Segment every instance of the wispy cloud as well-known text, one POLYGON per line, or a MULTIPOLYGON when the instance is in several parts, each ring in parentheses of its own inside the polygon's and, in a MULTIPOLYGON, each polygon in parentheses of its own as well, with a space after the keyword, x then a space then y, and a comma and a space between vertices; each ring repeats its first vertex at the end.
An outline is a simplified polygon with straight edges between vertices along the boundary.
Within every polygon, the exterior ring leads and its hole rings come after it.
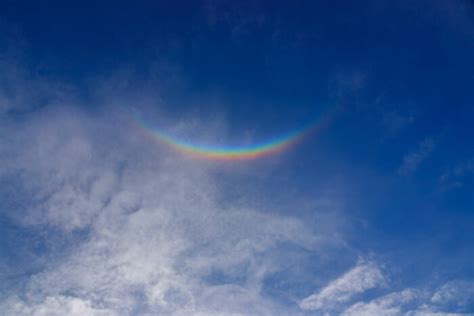
POLYGON ((473 315, 467 307, 474 302, 472 298, 473 287, 474 283, 464 280, 462 281, 451 281, 437 288, 432 289, 426 288, 414 289, 416 288, 408 288, 401 291, 396 291, 368 301, 361 301, 352 305, 341 314, 344 316, 350 316, 363 315, 370 316, 374 315, 395 316, 414 316, 441 315, 445 316, 464 315, 473 315))
POLYGON ((17 297, 11 297, 2 303, 0 303, 0 311, 6 315, 15 315, 24 316, 29 315, 38 316, 43 315, 58 316, 62 315, 79 316, 113 316, 118 314, 112 310, 92 307, 91 301, 74 297, 62 296, 55 296, 53 297, 47 297, 42 301, 31 304, 27 304, 17 297))
POLYGON ((474 282, 465 280, 454 280, 448 282, 435 291, 431 297, 431 303, 435 305, 442 306, 448 305, 453 306, 457 309, 463 309, 469 305, 474 303, 474 282))
POLYGON ((330 310, 338 307, 342 304, 351 300, 354 295, 364 292, 369 289, 381 286, 385 283, 385 279, 380 270, 375 264, 368 262, 361 262, 337 279, 331 282, 325 287, 318 292, 304 299, 300 303, 300 308, 307 310, 330 310))
POLYGON ((264 210, 251 208, 242 203, 237 207, 227 203, 226 193, 219 189, 212 167, 204 162, 188 159, 151 143, 130 125, 124 111, 115 103, 113 115, 105 105, 94 116, 74 105, 52 105, 25 115, 22 120, 13 121, 5 118, 0 128, 0 141, 5 145, 0 150, 2 180, 14 180, 18 189, 4 198, 12 207, 3 214, 10 220, 37 233, 49 234, 35 273, 23 276, 21 282, 24 286, 17 290, 7 289, 2 295, 0 313, 7 315, 126 315, 158 314, 181 315, 274 315, 293 307, 285 307, 265 293, 266 280, 272 275, 286 269, 284 255, 312 253, 334 241, 320 235, 298 218, 268 212, 272 205, 267 205, 264 210))
POLYGON ((407 154, 403 157, 403 161, 401 165, 398 169, 398 175, 407 175, 411 174, 416 171, 420 164, 431 154, 435 147, 435 141, 431 138, 426 138, 419 144, 417 149, 413 152, 407 154))
POLYGON ((474 174, 474 159, 469 159, 455 164, 455 166, 448 169, 439 177, 439 183, 442 190, 448 190, 464 186, 464 182, 468 176, 474 174))
POLYGON ((467 280, 459 280, 451 281, 436 287, 429 287, 421 286, 417 288, 407 288, 397 291, 392 290, 393 285, 383 274, 380 268, 372 262, 362 261, 338 278, 332 281, 316 293, 300 301, 299 306, 304 310, 317 312, 323 315, 363 316, 385 316, 456 315, 473 315, 470 313, 473 302, 474 282, 467 280), (377 291, 368 296, 361 294, 377 287, 377 291), (378 297, 373 295, 386 292, 378 297))
POLYGON ((359 315, 372 316, 378 316, 382 315, 387 316, 392 316, 402 315, 402 311, 403 305, 410 303, 419 298, 420 294, 416 291, 411 289, 408 289, 403 291, 399 292, 392 293, 368 302, 359 302, 351 306, 342 313, 342 316, 355 316, 359 315))

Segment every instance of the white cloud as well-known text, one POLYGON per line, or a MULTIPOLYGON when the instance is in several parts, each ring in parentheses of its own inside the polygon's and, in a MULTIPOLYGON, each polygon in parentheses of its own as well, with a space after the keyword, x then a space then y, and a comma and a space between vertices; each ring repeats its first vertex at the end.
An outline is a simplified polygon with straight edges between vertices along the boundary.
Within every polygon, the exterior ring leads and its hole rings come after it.
POLYGON ((439 312, 428 309, 424 310, 412 311, 405 314, 407 316, 470 316, 474 315, 473 313, 455 313, 443 312, 439 312))
POLYGON ((176 155, 143 138, 135 129, 121 123, 127 120, 122 117, 107 117, 101 113, 90 115, 73 107, 50 107, 28 116, 21 122, 8 122, 1 127, 2 142, 9 142, 0 151, 0 177, 17 180, 20 189, 8 197, 11 201, 25 201, 6 212, 9 218, 34 231, 60 231, 59 235, 53 235, 47 240, 49 244, 38 272, 25 276, 25 285, 16 292, 1 293, 6 298, 0 307, 0 314, 35 315, 134 315, 159 314, 182 315, 274 315, 287 309, 266 295, 264 287, 267 277, 282 269, 286 248, 293 247, 294 251, 313 252, 324 246, 326 239, 317 235, 300 220, 262 210, 249 209, 241 202, 239 208, 226 203, 226 194, 217 187, 211 165, 176 155), (77 237, 77 232, 83 232, 85 237, 77 237))
POLYGON ((402 310, 403 306, 419 298, 420 294, 416 290, 408 289, 403 291, 399 292, 392 293, 368 302, 359 302, 354 304, 347 309, 342 313, 342 316, 355 316, 359 315, 370 316, 393 316, 402 315, 402 310))
POLYGON ((16 297, 11 297, 0 304, 0 309, 3 315, 30 316, 61 316, 65 315, 72 316, 113 316, 117 314, 110 310, 93 307, 90 301, 84 300, 75 297, 59 296, 54 297, 46 297, 42 302, 26 304, 23 300, 21 300, 16 297))
POLYGON ((20 199, 24 200, 24 206, 11 211, 10 215, 14 216, 24 223, 34 224, 50 224, 69 231, 87 227, 93 218, 107 202, 117 185, 117 160, 112 157, 101 148, 102 144, 100 139, 94 139, 93 134, 99 132, 96 123, 79 111, 71 107, 60 108, 55 107, 29 117, 25 121, 5 124, 2 129, 2 135, 0 142, 9 144, 0 150, 0 155, 4 157, 0 175, 20 180, 22 190, 20 199), (14 134, 11 130, 17 130, 14 134))
POLYGON ((375 264, 368 262, 361 262, 337 279, 331 282, 325 287, 318 292, 304 299, 300 303, 300 308, 307 310, 322 310, 336 308, 345 303, 351 300, 354 295, 364 292, 369 289, 381 286, 386 282, 380 270, 375 264))
POLYGON ((448 282, 442 286, 433 294, 431 298, 431 302, 436 305, 441 305, 441 306, 449 304, 457 307, 458 308, 462 308, 469 305, 474 303, 474 282, 465 280, 454 280, 448 282))
POLYGON ((445 316, 468 315, 474 315, 466 311, 466 307, 473 303, 473 298, 474 288, 473 283, 465 280, 450 281, 439 287, 434 289, 416 289, 410 288, 397 292, 393 292, 375 299, 368 301, 361 301, 352 305, 341 314, 343 316, 354 316, 359 315, 370 316, 374 315, 381 316, 423 316, 434 315, 445 316))

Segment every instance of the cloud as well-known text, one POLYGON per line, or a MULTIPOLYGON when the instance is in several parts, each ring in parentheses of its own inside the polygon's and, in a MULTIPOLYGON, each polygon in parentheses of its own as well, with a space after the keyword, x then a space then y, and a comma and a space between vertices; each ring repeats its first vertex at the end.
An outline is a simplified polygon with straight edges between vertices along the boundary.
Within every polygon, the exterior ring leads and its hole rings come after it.
POLYGON ((297 308, 284 306, 266 293, 269 276, 292 268, 286 264, 285 256, 318 252, 334 241, 318 234, 299 219, 274 213, 270 204, 263 209, 254 209, 241 202, 235 207, 220 188, 212 164, 189 159, 159 146, 144 137, 130 123, 125 108, 104 106, 92 114, 73 104, 52 105, 26 114, 19 120, 4 118, 0 128, 0 141, 6 145, 0 148, 0 179, 14 185, 2 192, 2 199, 9 207, 2 211, 8 220, 39 236, 41 250, 32 273, 20 276, 20 286, 3 290, 0 297, 0 313, 20 315, 136 315, 150 314, 191 315, 273 315, 297 308))
MULTIPOLYGON (((63 98, 65 93, 69 91, 70 87, 62 83, 41 77, 36 69, 32 68, 26 68, 19 60, 23 46, 18 44, 21 40, 17 38, 14 42, 10 39, 5 39, 6 44, 6 48, 0 51, 0 116, 9 113, 17 114, 27 112, 44 106, 54 100, 59 100, 63 98)), ((3 25, 0 20, 0 27, 6 31, 10 27, 3 25)))
POLYGON ((109 156, 101 147, 106 140, 93 139, 91 135, 101 129, 92 120, 76 109, 65 106, 63 109, 56 107, 32 115, 22 122, 10 121, 3 125, 0 141, 7 145, 0 151, 0 155, 4 157, 0 175, 12 182, 18 182, 19 190, 10 194, 10 201, 22 199, 23 205, 13 206, 9 213, 25 224, 50 224, 69 231, 87 227, 93 218, 105 205, 110 198, 117 184, 117 160, 109 156), (13 134, 11 129, 18 130, 13 134))
POLYGON ((12 298, 0 304, 0 310, 6 315, 29 316, 61 316, 65 315, 76 316, 112 316, 117 314, 110 310, 93 308, 90 301, 85 301, 79 298, 62 296, 55 297, 46 297, 43 302, 28 304, 17 298, 12 298))
POLYGON ((408 289, 403 291, 399 292, 392 293, 376 299, 369 302, 359 302, 351 306, 342 313, 342 316, 354 316, 358 315, 373 316, 392 316, 401 315, 402 306, 411 302, 419 298, 419 294, 416 290, 408 289))
POLYGON ((407 175, 411 174, 416 171, 419 166, 431 153, 434 150, 435 146, 434 140, 431 138, 425 138, 419 145, 417 150, 404 156, 403 159, 402 165, 399 167, 398 172, 399 175, 407 175))
POLYGON ((454 280, 448 282, 442 286, 432 295, 431 300, 432 303, 439 306, 449 305, 453 308, 462 309, 474 303, 474 282, 466 280, 454 280))
POLYGON ((474 314, 470 313, 469 314, 463 313, 454 313, 438 312, 434 311, 427 309, 429 310, 422 310, 414 311, 406 313, 406 316, 471 316, 474 314))
POLYGON ((439 178, 439 184, 443 190, 448 190, 464 186, 464 182, 468 176, 474 174, 474 159, 470 159, 458 163, 454 166, 445 171, 439 178))
POLYGON ((380 270, 375 264, 368 262, 361 262, 337 279, 331 282, 325 287, 318 292, 304 299, 300 303, 300 308, 307 310, 323 310, 336 308, 352 299, 354 295, 365 292, 367 290, 381 286, 385 283, 385 279, 380 270))
POLYGON ((472 315, 471 310, 473 305, 474 283, 468 280, 453 280, 433 288, 421 286, 417 288, 406 288, 399 291, 393 291, 392 286, 383 275, 380 269, 374 263, 361 261, 354 267, 324 287, 318 292, 300 301, 299 305, 303 310, 314 311, 326 315, 356 316, 360 315, 369 316, 390 316, 451 315, 472 315), (373 298, 374 293, 366 298, 360 294, 376 288, 390 293, 373 298))
POLYGON ((352 305, 341 314, 343 316, 349 316, 364 315, 369 316, 373 315, 382 316, 397 316, 401 315, 410 316, 439 315, 447 316, 462 315, 474 315, 468 312, 468 307, 473 301, 473 283, 467 280, 450 281, 439 287, 434 289, 420 289, 408 288, 398 292, 393 292, 375 299, 368 301, 361 301, 352 305))

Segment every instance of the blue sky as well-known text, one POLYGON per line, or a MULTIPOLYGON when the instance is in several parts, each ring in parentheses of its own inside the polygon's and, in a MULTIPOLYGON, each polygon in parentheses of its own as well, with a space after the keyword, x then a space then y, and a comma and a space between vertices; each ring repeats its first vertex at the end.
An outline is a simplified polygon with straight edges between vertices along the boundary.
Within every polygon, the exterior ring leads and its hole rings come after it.
POLYGON ((468 1, 364 1, 349 3, 327 1, 206 1, 157 1, 77 3, 18 1, 1 1, 0 14, 0 315, 474 315, 474 123, 474 6, 468 1), (223 145, 259 143, 299 129, 316 119, 317 129, 286 149, 253 160, 219 161, 184 154, 148 135, 134 120, 136 113, 167 133, 188 142, 223 145))

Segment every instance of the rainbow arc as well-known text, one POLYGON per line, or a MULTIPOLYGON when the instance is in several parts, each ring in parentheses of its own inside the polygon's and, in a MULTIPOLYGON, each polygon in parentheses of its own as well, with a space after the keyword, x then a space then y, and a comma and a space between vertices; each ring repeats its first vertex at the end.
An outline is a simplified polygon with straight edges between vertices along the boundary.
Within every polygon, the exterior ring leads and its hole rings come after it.
POLYGON ((203 159, 229 161, 250 160, 259 158, 282 152, 298 143, 308 135, 316 130, 321 129, 327 120, 328 116, 324 117, 296 130, 291 131, 265 141, 242 145, 211 145, 187 140, 173 135, 149 124, 140 118, 136 120, 141 129, 145 131, 148 136, 157 141, 179 152, 198 158, 203 159))

